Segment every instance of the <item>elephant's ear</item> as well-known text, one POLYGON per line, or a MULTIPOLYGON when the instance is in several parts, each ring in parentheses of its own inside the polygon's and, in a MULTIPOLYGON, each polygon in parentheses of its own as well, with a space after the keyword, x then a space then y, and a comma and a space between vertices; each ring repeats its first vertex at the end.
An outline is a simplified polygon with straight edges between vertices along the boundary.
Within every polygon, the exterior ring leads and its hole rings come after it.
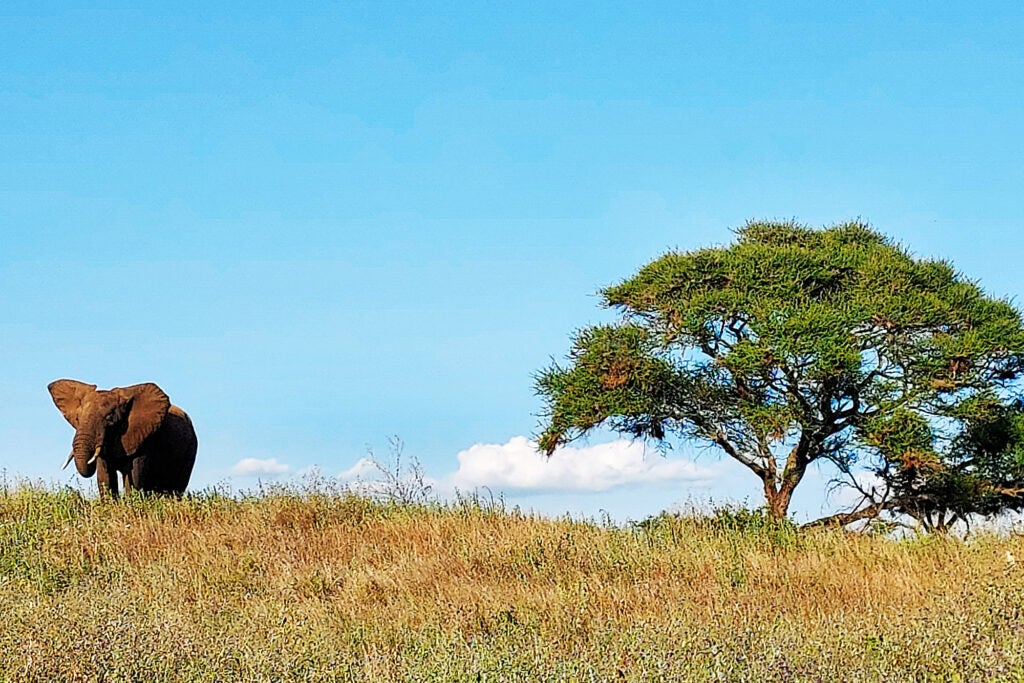
POLYGON ((82 402, 85 397, 96 390, 96 385, 89 384, 69 379, 61 379, 50 383, 48 389, 56 406, 71 425, 77 430, 79 426, 79 414, 82 402))
POLYGON ((130 403, 126 430, 122 436, 122 443, 125 453, 130 456, 136 452, 144 441, 160 427, 170 406, 169 397, 154 383, 144 383, 114 390, 130 403))

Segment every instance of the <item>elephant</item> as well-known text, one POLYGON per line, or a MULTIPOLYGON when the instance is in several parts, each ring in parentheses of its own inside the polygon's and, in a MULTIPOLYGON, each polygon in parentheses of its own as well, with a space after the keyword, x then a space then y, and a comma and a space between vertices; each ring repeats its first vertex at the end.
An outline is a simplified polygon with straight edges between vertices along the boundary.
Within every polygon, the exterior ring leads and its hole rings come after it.
POLYGON ((118 498, 118 472, 123 475, 124 489, 181 496, 187 487, 194 464, 198 445, 196 434, 189 416, 179 407, 171 404, 167 395, 155 383, 143 383, 121 388, 98 390, 96 386, 69 379, 60 379, 49 384, 48 389, 56 406, 75 430, 72 447, 63 468, 73 460, 80 475, 87 478, 96 473, 100 497, 118 498))

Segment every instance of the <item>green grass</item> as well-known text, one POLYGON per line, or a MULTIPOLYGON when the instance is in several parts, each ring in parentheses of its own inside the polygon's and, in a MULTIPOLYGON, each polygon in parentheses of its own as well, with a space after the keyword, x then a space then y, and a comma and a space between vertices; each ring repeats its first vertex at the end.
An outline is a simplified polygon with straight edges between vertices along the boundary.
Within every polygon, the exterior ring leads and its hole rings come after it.
POLYGON ((1024 681, 1024 570, 1006 556, 1024 557, 1021 537, 899 541, 829 532, 804 533, 739 512, 705 519, 656 518, 627 528, 569 520, 544 520, 468 499, 451 505, 406 506, 382 503, 327 490, 271 490, 239 500, 211 493, 180 500, 95 501, 73 491, 24 487, 0 492, 0 680, 23 681, 819 681, 1024 681))

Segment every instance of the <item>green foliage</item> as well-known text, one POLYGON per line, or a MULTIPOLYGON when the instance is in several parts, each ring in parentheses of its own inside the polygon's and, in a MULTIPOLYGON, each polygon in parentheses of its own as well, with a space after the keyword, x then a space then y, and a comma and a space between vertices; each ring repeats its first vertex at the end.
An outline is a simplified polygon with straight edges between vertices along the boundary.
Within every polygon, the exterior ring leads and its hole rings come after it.
POLYGON ((944 451, 915 459, 911 447, 905 450, 899 467, 885 473, 893 490, 896 510, 911 515, 929 529, 944 530, 953 522, 967 519, 972 515, 993 515, 1009 509, 1017 510, 1024 509, 1024 406, 1019 402, 1006 402, 991 394, 982 394, 965 400, 956 406, 954 412, 963 427, 944 451))
POLYGON ((576 337, 571 357, 577 372, 568 372, 555 368, 540 375, 536 383, 545 394, 560 396, 564 409, 552 418, 553 429, 541 439, 542 447, 552 450, 558 443, 557 434, 571 430, 587 430, 610 418, 618 429, 640 436, 650 432, 661 437, 660 424, 669 417, 664 411, 671 407, 671 397, 661 393, 677 386, 686 379, 674 370, 671 364, 655 355, 656 347, 647 330, 638 326, 624 325, 620 327, 598 326, 584 330, 576 337))
POLYGON ((1024 404, 1017 402, 1007 404, 992 396, 984 395, 964 402, 959 408, 966 427, 956 440, 953 449, 961 458, 960 464, 994 481, 1002 480, 1007 483, 1024 479, 1024 404))
POLYGON ((539 374, 535 388, 546 400, 545 422, 538 443, 547 452, 602 425, 622 433, 664 442, 670 435, 713 443, 751 469, 764 483, 770 516, 783 517, 791 496, 809 463, 825 457, 849 477, 858 462, 884 474, 909 462, 930 467, 950 453, 942 450, 968 422, 970 401, 985 394, 1006 399, 1024 362, 1024 329, 1019 312, 1007 301, 991 298, 944 261, 918 259, 863 223, 853 222, 817 230, 790 222, 752 222, 736 231, 737 240, 729 246, 667 253, 639 270, 635 276, 602 290, 604 304, 621 313, 620 323, 586 328, 575 335, 566 368, 556 364, 539 374))
POLYGON ((713 528, 719 528, 725 531, 756 536, 763 536, 784 545, 789 545, 795 540, 797 531, 795 526, 789 519, 777 520, 772 518, 764 507, 751 509, 746 507, 726 506, 714 510, 713 514, 708 520, 708 524, 713 528))
POLYGON ((720 534, 723 538, 734 539, 742 538, 746 541, 764 541, 770 546, 793 547, 799 539, 797 526, 788 519, 773 519, 766 507, 752 508, 741 506, 728 505, 713 509, 709 514, 687 515, 665 512, 647 518, 633 525, 636 529, 652 539, 670 539, 673 544, 679 536, 697 533, 706 534, 720 534))
POLYGON ((866 421, 862 431, 865 443, 875 447, 888 461, 900 463, 903 469, 914 467, 927 468, 938 465, 938 456, 934 451, 934 434, 928 420, 922 415, 900 405, 890 413, 877 415, 866 421))

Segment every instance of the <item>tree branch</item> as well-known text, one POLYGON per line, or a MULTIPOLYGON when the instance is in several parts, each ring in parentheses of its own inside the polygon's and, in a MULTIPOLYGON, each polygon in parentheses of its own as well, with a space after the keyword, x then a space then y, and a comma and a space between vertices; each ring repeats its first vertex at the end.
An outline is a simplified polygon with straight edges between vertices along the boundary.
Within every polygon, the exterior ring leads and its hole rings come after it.
POLYGON ((783 363, 778 366, 787 380, 784 384, 785 392, 797 399, 807 417, 812 418, 814 417, 813 413, 814 409, 811 403, 807 399, 799 390, 800 384, 792 369, 783 363))
POLYGON ((728 439, 724 432, 718 431, 715 435, 714 439, 715 443, 725 450, 728 455, 747 467, 752 471, 764 482, 770 475, 768 470, 748 455, 740 452, 728 439))
POLYGON ((802 529, 818 528, 831 526, 840 527, 844 527, 850 523, 864 519, 875 518, 882 512, 890 508, 896 501, 882 501, 856 511, 843 513, 839 513, 818 519, 807 523, 801 526, 802 529))

